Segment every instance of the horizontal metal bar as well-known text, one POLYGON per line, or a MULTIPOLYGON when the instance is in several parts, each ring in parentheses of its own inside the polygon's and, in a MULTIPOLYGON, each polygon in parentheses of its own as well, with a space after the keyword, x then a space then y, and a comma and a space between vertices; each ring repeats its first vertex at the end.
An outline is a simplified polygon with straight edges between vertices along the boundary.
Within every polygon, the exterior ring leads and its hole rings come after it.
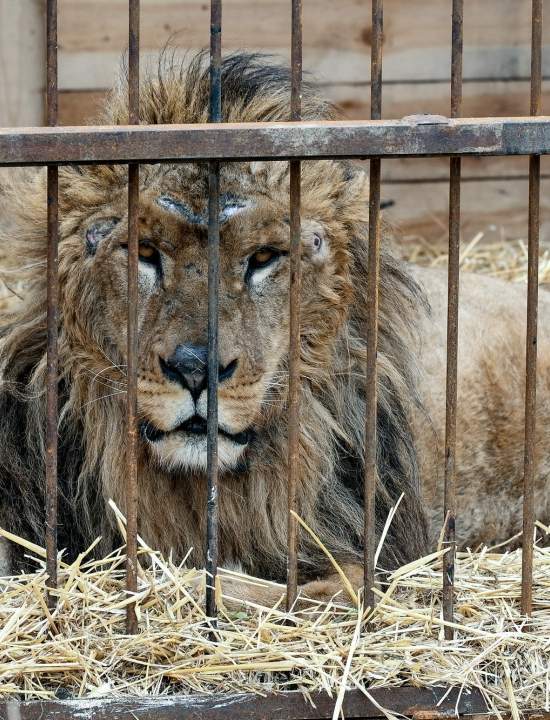
MULTIPOLYGON (((0 720, 17 717, 21 720, 38 720, 42 718, 55 718, 61 720, 86 717, 95 720, 125 720, 136 716, 143 720, 178 720, 184 717, 188 720, 255 720, 262 718, 273 720, 314 720, 332 717, 335 700, 324 693, 311 693, 311 702, 298 691, 263 697, 250 694, 220 694, 208 696, 176 696, 141 699, 99 700, 8 702, 0 703, 0 720)), ((399 714, 433 720, 453 717, 457 714, 485 713, 487 708, 480 692, 476 689, 470 693, 454 688, 447 696, 445 688, 430 688, 398 687, 383 689, 373 689, 369 691, 373 701, 357 690, 346 692, 342 710, 346 718, 353 719, 382 717, 380 706, 399 714)))
POLYGON ((225 161, 251 159, 297 159, 452 156, 476 155, 483 156, 550 154, 550 116, 511 118, 449 119, 438 116, 412 116, 401 120, 338 121, 176 125, 136 126, 97 126, 50 128, 16 128, 0 129, 0 166, 88 163, 127 163, 132 161, 144 163, 193 161, 201 159, 216 159, 225 161))

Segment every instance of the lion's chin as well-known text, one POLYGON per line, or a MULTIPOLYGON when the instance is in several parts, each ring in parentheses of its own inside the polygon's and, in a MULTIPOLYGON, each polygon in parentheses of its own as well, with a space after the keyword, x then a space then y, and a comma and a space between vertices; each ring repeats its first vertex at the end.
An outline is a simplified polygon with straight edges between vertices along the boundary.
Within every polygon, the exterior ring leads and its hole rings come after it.
MULTIPOLYGON (((143 423, 141 427, 141 435, 152 450, 155 458, 163 467, 172 471, 180 469, 190 469, 206 471, 207 465, 207 449, 206 420, 195 416, 170 431, 159 430, 150 423, 143 423)), ((218 438, 218 460, 220 468, 228 470, 236 467, 239 463, 245 450, 253 436, 252 430, 232 434, 220 427, 218 438)))
MULTIPOLYGON (((192 470, 207 471, 207 442, 206 435, 184 435, 179 433, 172 436, 167 436, 156 442, 151 444, 154 455, 158 462, 165 468, 171 471, 180 470, 192 470)), ((218 435, 218 462, 221 470, 231 470, 238 466, 247 445, 238 444, 222 435, 218 435)))

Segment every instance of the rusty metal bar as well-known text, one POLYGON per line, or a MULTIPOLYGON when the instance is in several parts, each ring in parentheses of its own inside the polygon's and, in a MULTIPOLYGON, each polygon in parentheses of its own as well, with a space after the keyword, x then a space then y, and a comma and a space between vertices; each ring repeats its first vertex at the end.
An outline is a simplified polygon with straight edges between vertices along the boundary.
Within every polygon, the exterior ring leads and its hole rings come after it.
MULTIPOLYGON (((206 594, 206 613, 211 618, 215 618, 217 613, 215 592, 218 560, 218 369, 219 365, 218 354, 219 260, 219 244, 220 240, 219 219, 220 165, 218 161, 210 161, 209 166, 209 191, 208 206, 209 210, 208 233, 208 374, 207 397, 207 540, 206 569, 207 573, 206 594)), ((221 53, 222 11, 222 0, 211 0, 210 49, 210 83, 209 122, 219 124, 222 120, 221 53)))
POLYGON ((125 164, 135 161, 141 163, 182 162, 215 159, 224 161, 286 159, 364 158, 375 157, 387 158, 445 156, 496 156, 550 154, 550 116, 535 117, 447 119, 441 116, 417 115, 398 120, 380 120, 253 123, 240 123, 138 126, 95 126, 52 128, 14 128, 0 129, 0 166, 29 166, 98 163, 125 164))
MULTIPOLYGON (((456 545, 455 535, 456 513, 456 444, 457 380, 459 285, 460 229, 461 158, 455 157, 450 160, 449 209, 448 303, 447 316, 446 414, 445 435, 444 502, 444 527, 443 544, 448 550, 443 559, 443 618, 451 623, 454 615, 454 584, 456 545)), ((454 119, 460 115, 462 103, 463 45, 463 0, 453 0, 452 11, 451 111, 451 115, 454 119)), ((452 639, 454 635, 453 627, 446 626, 444 631, 446 639, 452 639)))
MULTIPOLYGON (((376 518, 375 503, 377 476, 377 383, 378 307, 379 266, 381 219, 380 215, 381 161, 377 157, 370 162, 369 215, 369 241, 367 275, 367 308, 366 331, 367 356, 366 365, 366 395, 364 481, 364 606, 373 608, 375 603, 374 587, 375 583, 376 518)), ((383 32, 383 0, 372 0, 371 90, 371 120, 380 120, 382 115, 382 54, 383 32)))
MULTIPOLYGON (((45 718, 55 718, 59 720, 80 719, 86 715, 97 720, 127 720, 132 717, 141 720, 179 720, 183 718, 207 720, 257 720, 262 717, 271 720, 309 720, 328 719, 333 716, 335 699, 324 692, 314 692, 307 696, 299 692, 287 692, 282 694, 261 696, 250 694, 215 694, 208 697, 183 695, 161 696, 153 698, 94 699, 38 701, 20 702, 16 700, 0 702, 0 720, 16 718, 23 720, 41 720, 45 718)), ((350 720, 384 717, 379 707, 387 708, 389 712, 411 717, 424 718, 429 714, 430 720, 444 720, 449 717, 487 713, 487 706, 480 691, 475 689, 469 692, 464 689, 396 687, 369 689, 369 700, 360 690, 347 690, 343 703, 343 715, 350 720)), ((550 713, 539 712, 533 714, 532 720, 550 720, 550 713)), ((483 720, 493 720, 493 716, 484 714, 483 720)), ((498 720, 509 719, 504 713, 498 720)), ((479 714, 474 720, 482 720, 479 714)))
MULTIPOLYGON (((290 271, 289 304, 290 317, 289 330, 289 387, 288 410, 288 520, 287 589, 286 606, 289 611, 296 600, 298 575, 298 528, 296 519, 291 512, 297 510, 297 487, 299 483, 300 409, 300 310, 301 288, 301 162, 297 160, 290 160, 290 271)), ((301 117, 302 69, 302 0, 291 0, 291 121, 299 121, 301 117)))
MULTIPOLYGON (((58 262, 59 223, 58 210, 58 167, 49 167, 47 173, 47 233, 48 237, 47 254, 47 365, 46 410, 46 455, 45 462, 46 484, 46 562, 48 578, 47 585, 53 589, 57 587, 57 535, 58 493, 58 297, 59 293, 58 262)), ((57 34, 57 0, 48 0, 47 5, 46 31, 47 35, 47 121, 49 126, 56 126, 58 118, 58 57, 57 34)), ((56 596, 52 593, 48 593, 48 606, 53 607, 56 602, 56 596)))
MULTIPOLYGON (((521 599, 522 612, 529 616, 532 612, 532 593, 535 517, 534 498, 536 431, 536 385, 537 351, 538 297, 540 207, 540 156, 534 155, 529 159, 528 273, 527 306, 525 425, 523 515, 522 590, 521 599)), ((543 0, 532 0, 531 86, 530 113, 534 116, 540 115, 542 107, 542 40, 543 0)))
MULTIPOLYGON (((138 284, 139 240, 139 164, 131 163, 128 168, 128 312, 127 339, 127 468, 126 491, 127 544, 127 592, 137 593, 137 508, 138 504, 137 475, 138 432, 137 423, 137 381, 138 359, 138 305, 139 299, 138 284)), ((129 0, 129 123, 135 125, 139 125, 139 43, 140 21, 140 0, 129 0)), ((126 624, 128 633, 136 633, 138 624, 134 602, 127 604, 126 624)))

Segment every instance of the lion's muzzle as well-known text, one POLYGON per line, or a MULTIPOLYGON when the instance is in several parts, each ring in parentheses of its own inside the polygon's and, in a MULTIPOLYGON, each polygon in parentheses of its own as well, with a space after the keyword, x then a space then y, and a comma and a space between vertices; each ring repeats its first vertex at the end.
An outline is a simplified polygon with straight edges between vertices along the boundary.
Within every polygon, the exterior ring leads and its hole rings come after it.
MULTIPOLYGON (((192 344, 179 344, 172 354, 165 358, 159 356, 159 364, 163 375, 176 393, 183 393, 179 409, 170 411, 166 406, 167 418, 162 421, 153 419, 150 413, 146 413, 150 418, 141 423, 141 435, 160 462, 173 468, 179 467, 204 469, 206 465, 207 427, 207 404, 206 393, 208 382, 208 352, 206 347, 192 344)), ((223 419, 223 409, 221 409, 218 430, 218 452, 221 466, 234 467, 239 460, 242 453, 253 437, 253 432, 250 428, 230 427, 223 419)), ((224 383, 229 383, 238 365, 238 360, 234 359, 228 363, 218 367, 218 377, 220 388, 225 387, 224 383)))

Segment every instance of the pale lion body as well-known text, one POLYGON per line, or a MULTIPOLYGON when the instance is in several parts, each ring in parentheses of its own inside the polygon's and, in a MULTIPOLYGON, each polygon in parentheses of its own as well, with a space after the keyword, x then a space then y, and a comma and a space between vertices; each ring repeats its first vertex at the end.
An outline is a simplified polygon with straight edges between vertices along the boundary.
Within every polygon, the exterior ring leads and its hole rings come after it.
MULTIPOLYGON (((462 272, 460 288, 458 375, 457 456, 457 533, 461 543, 475 548, 479 543, 494 543, 510 538, 521 530, 523 481, 526 305, 526 286, 462 272)), ((432 540, 436 538, 443 511, 443 485, 445 406, 447 279, 445 271, 413 268, 412 273, 424 289, 431 307, 431 316, 423 317, 418 335, 421 339, 416 354, 419 364, 419 391, 426 414, 415 414, 415 433, 421 464, 424 504, 430 520, 432 540)), ((536 506, 537 517, 547 524, 550 513, 550 294, 540 289, 539 313, 537 407, 536 506)))
MULTIPOLYGON (((220 562, 280 581, 285 576, 287 447, 286 418, 288 330, 288 163, 243 163, 222 168, 220 323, 220 562)), ((203 564, 206 508, 204 419, 206 412, 205 368, 206 306, 206 167, 198 165, 166 166, 142 166, 140 204, 140 357, 138 399, 142 434, 139 452, 140 532, 151 545, 182 558, 192 548, 191 562, 203 564)), ((302 420, 299 511, 358 586, 361 582, 364 419, 365 315, 368 208, 368 183, 363 172, 347 163, 328 161, 302 164, 302 420)), ((105 551, 120 541, 105 505, 110 497, 124 510, 126 266, 125 233, 127 192, 125 168, 85 168, 61 170, 60 280, 61 284, 60 409, 61 545, 74 555, 101 533, 105 551)), ((390 233, 385 231, 381 263, 378 398, 378 533, 391 507, 405 494, 383 549, 380 563, 388 569, 428 550, 439 534, 442 518, 446 278, 444 273, 410 268, 386 251, 390 233)), ((462 544, 499 541, 519 531, 522 463, 524 319, 523 290, 490 280, 463 276, 460 320, 458 458, 458 535, 462 544)), ((32 174, 5 184, 0 231, 12 248, 24 299, 2 332, 1 348, 0 436, 4 450, 0 459, 0 523, 41 543, 43 535, 44 402, 45 370, 45 187, 43 174, 32 174)), ((224 117, 228 120, 286 119, 289 94, 288 73, 239 55, 224 63, 224 117)), ((200 122, 207 119, 208 77, 197 60, 187 75, 171 67, 143 86, 142 122, 200 122)), ((543 292, 541 307, 539 422, 540 446, 536 494, 541 520, 548 520, 549 454, 543 439, 549 423, 550 302, 543 292)), ((307 593, 326 597, 339 588, 322 551, 303 533, 299 572, 307 593)), ((330 109, 306 87, 303 116, 314 118, 330 115, 330 109)), ((123 124, 126 114, 123 89, 108 103, 105 121, 123 124)), ((12 567, 22 560, 12 553, 12 567)))

